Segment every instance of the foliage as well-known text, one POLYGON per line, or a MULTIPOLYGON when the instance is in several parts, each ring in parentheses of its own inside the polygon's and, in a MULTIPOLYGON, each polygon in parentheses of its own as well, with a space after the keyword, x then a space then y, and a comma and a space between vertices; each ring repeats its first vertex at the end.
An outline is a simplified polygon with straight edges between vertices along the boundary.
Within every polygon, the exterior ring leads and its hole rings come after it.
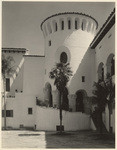
POLYGON ((94 85, 94 90, 92 92, 94 95, 92 98, 93 101, 91 101, 95 104, 97 104, 98 110, 99 108, 101 112, 103 112, 105 108, 105 106, 107 103, 107 93, 108 95, 106 85, 104 81, 99 80, 98 82, 94 82, 94 83, 93 87, 94 85))
POLYGON ((49 78, 50 77, 52 79, 54 79, 54 84, 58 90, 60 94, 59 104, 60 120, 60 133, 62 133, 62 109, 63 109, 62 107, 62 103, 64 102, 62 102, 64 97, 63 97, 65 89, 67 84, 70 79, 70 75, 71 77, 72 75, 71 67, 70 69, 68 62, 67 64, 61 63, 56 63, 56 66, 51 70, 49 78))
POLYGON ((44 100, 45 101, 37 99, 36 100, 36 105, 41 106, 46 106, 46 108, 49 104, 48 101, 44 100))
POLYGON ((68 62, 67 64, 61 63, 56 63, 56 66, 51 70, 49 78, 50 76, 51 79, 55 79, 54 84, 60 92, 62 92, 64 88, 65 87, 66 87, 68 81, 69 81, 71 75, 72 77, 72 73, 71 68, 70 69, 68 62))
POLYGON ((91 92, 95 95, 92 98, 92 104, 97 104, 97 107, 95 107, 95 111, 91 114, 93 115, 96 114, 98 123, 99 123, 100 128, 100 132, 102 132, 102 124, 103 126, 102 119, 102 113, 105 109, 106 104, 108 104, 109 112, 109 129, 110 127, 111 118, 110 116, 112 109, 112 104, 114 103, 115 93, 115 85, 112 81, 112 75, 111 77, 109 73, 108 75, 107 73, 106 78, 104 81, 100 80, 97 81, 99 82, 94 82, 94 90, 91 92))
POLYGON ((14 67, 13 65, 12 67, 12 64, 14 61, 13 57, 9 56, 4 57, 6 56, 3 54, 2 55, 2 74, 4 79, 6 76, 10 76, 15 72, 14 67))
POLYGON ((4 94, 3 92, 4 96, 3 94, 4 100, 4 128, 6 131, 6 102, 5 95, 6 89, 5 88, 6 84, 5 80, 7 76, 13 76, 11 75, 15 72, 14 67, 13 65, 12 67, 12 64, 14 61, 13 57, 9 56, 4 57, 6 56, 3 54, 2 55, 2 75, 4 83, 4 94))
POLYGON ((93 91, 91 92, 95 95, 92 97, 93 101, 91 101, 95 104, 97 104, 100 109, 105 110, 103 109, 107 103, 108 104, 109 104, 114 102, 115 94, 115 85, 112 81, 112 78, 109 73, 108 75, 107 73, 105 81, 103 81, 99 80, 98 82, 94 82, 94 85, 93 86, 95 87, 93 91))
POLYGON ((107 74, 105 82, 106 84, 107 92, 107 96, 108 106, 115 102, 115 85, 112 81, 112 76, 111 78, 110 74, 107 74))

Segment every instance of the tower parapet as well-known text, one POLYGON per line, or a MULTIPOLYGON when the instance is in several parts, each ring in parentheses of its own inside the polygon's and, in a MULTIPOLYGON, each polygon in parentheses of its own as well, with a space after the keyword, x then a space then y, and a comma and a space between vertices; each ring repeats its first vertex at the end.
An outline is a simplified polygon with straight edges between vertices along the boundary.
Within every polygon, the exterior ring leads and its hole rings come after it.
POLYGON ((81 30, 94 33, 98 26, 98 24, 96 20, 92 17, 88 15, 80 13, 71 12, 67 12, 65 13, 61 13, 53 15, 45 19, 41 24, 41 28, 43 32, 44 36, 45 37, 50 35, 51 34, 58 32, 62 30, 64 31, 69 30, 76 30, 81 29, 81 30))

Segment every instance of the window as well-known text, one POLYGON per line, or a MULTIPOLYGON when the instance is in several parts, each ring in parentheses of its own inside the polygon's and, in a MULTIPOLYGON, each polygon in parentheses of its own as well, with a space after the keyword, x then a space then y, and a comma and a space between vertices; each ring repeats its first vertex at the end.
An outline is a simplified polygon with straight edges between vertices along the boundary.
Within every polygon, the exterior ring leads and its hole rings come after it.
POLYGON ((77 20, 75 20, 75 29, 77 29, 77 20))
POLYGON ((32 114, 32 108, 28 108, 28 114, 32 114))
POLYGON ((115 63, 114 56, 111 61, 111 75, 112 77, 115 73, 115 63))
POLYGON ((71 29, 71 22, 72 21, 68 20, 68 29, 71 29))
POLYGON ((6 91, 9 92, 10 90, 10 79, 8 78, 6 78, 6 91))
POLYGON ((99 80, 103 81, 104 79, 104 66, 103 62, 101 62, 98 67, 98 72, 97 70, 98 76, 98 80, 99 80))
MULTIPOLYGON (((6 117, 13 117, 13 110, 6 110, 6 117)), ((4 110, 2 110, 2 117, 4 117, 4 110)))
POLYGON ((51 39, 49 42, 49 46, 51 46, 51 39))
POLYGON ((61 24, 61 30, 64 30, 64 21, 62 21, 61 24))
POLYGON ((48 22, 47 26, 48 28, 49 34, 53 32, 52 31, 50 23, 48 22))
POLYGON ((55 31, 57 31, 57 23, 55 23, 55 31))
POLYGON ((65 63, 67 63, 67 54, 64 52, 62 52, 60 56, 60 62, 65 63))
POLYGON ((104 68, 102 66, 102 74, 101 79, 103 82, 104 78, 104 68))
POLYGON ((84 30, 83 27, 83 21, 82 23, 82 27, 81 25, 82 29, 83 30, 84 30))
POLYGON ((82 76, 82 82, 85 82, 85 76, 82 76))

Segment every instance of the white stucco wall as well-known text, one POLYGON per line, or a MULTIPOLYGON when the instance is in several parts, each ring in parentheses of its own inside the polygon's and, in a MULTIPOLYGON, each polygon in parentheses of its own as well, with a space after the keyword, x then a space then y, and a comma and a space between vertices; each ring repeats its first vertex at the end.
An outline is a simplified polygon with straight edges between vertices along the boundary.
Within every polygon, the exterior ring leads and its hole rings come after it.
MULTIPOLYGON (((56 126, 60 124, 59 121, 59 110, 57 109, 42 107, 37 106, 36 109, 36 120, 35 125, 36 123, 36 129, 39 130, 56 131, 56 126)), ((71 112, 63 111, 62 113, 63 117, 63 121, 64 129, 65 131, 69 131, 84 130, 90 129, 90 116, 79 112, 71 112)))
MULTIPOLYGON (((17 129, 19 128, 21 124, 26 127, 34 127, 35 113, 36 113, 35 110, 36 105, 35 101, 35 97, 33 96, 24 96, 23 94, 17 93, 16 94, 15 98, 11 98, 7 99, 6 108, 6 110, 13 110, 13 117, 6 117, 6 126, 9 127, 15 128, 17 129), (33 110, 33 114, 28 114, 28 109, 30 106, 33 110)), ((4 126, 4 118, 2 118, 2 126, 4 126)))
POLYGON ((41 98, 43 98, 43 93, 44 77, 45 70, 44 65, 44 57, 25 57, 24 70, 24 76, 23 91, 25 94, 26 95, 32 95, 36 97, 37 96, 41 98))
MULTIPOLYGON (((13 117, 7 117, 6 120, 6 125, 14 128, 19 128, 20 124, 22 124, 26 127, 34 127, 36 112, 36 98, 37 96, 41 98, 43 98, 43 92, 44 74, 44 57, 25 57, 24 63, 24 67, 23 78, 24 79, 20 79, 22 83, 22 80, 23 80, 23 86, 22 93, 15 93, 15 98, 7 98, 6 101, 6 110, 13 110, 13 117), (33 114, 28 114, 28 108, 32 108, 33 112, 33 114)), ((2 118, 2 126, 4 126, 4 118, 2 118)), ((20 81, 18 81, 19 82, 20 84, 20 81)))
MULTIPOLYGON (((101 61, 102 63, 103 61, 104 67, 104 71, 105 77, 107 72, 107 67, 106 65, 108 56, 112 53, 113 54, 115 54, 115 25, 113 25, 113 26, 107 33, 97 46, 95 50, 96 52, 96 75, 97 73, 98 67, 101 61), (111 37, 109 39, 109 37, 111 33, 111 37), (100 47, 101 45, 101 49, 100 47)), ((96 80, 98 79, 98 76, 95 77, 97 77, 96 80)))
POLYGON ((10 67, 13 67, 14 70, 16 70, 13 74, 11 78, 10 76, 10 92, 6 94, 8 95, 6 96, 12 95, 10 96, 15 96, 15 90, 18 90, 16 91, 21 92, 23 89, 23 77, 24 65, 24 61, 23 57, 24 53, 20 52, 19 53, 17 52, 9 52, 11 53, 7 52, 5 54, 3 50, 3 54, 7 57, 7 56, 11 56, 14 60, 14 62, 12 62, 12 66, 10 67))
POLYGON ((86 91, 87 95, 87 96, 91 96, 92 94, 92 89, 93 83, 95 79, 95 50, 89 48, 85 54, 85 55, 82 59, 81 63, 80 63, 79 67, 78 67, 76 72, 72 78, 69 84, 69 91, 71 95, 71 93, 75 94, 77 92, 75 91, 81 90, 82 90, 82 89, 86 91), (85 76, 85 82, 82 82, 82 76, 85 76))

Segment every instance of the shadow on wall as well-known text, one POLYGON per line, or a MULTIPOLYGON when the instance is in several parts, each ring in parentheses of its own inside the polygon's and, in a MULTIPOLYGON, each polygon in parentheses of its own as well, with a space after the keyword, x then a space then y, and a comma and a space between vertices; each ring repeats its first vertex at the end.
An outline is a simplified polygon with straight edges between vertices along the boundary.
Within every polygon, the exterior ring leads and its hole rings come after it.
POLYGON ((15 93, 22 93, 23 91, 22 87, 23 88, 23 71, 24 65, 24 61, 22 58, 23 61, 19 62, 22 63, 17 66, 21 65, 20 66, 18 69, 19 70, 15 72, 17 73, 13 74, 12 81, 12 83, 10 87, 10 92, 7 93, 7 98, 10 98, 15 97, 15 93), (20 86, 21 83, 22 85, 20 86), (21 82, 22 80, 22 83, 21 82))
POLYGON ((76 72, 72 78, 69 84, 69 90, 70 94, 75 94, 76 91, 80 89, 82 89, 86 90, 87 94, 89 94, 89 90, 91 93, 92 85, 94 80, 95 66, 95 61, 94 63, 95 56, 95 52, 94 50, 89 48, 86 52, 83 58, 82 59, 81 63, 80 63, 76 72))

